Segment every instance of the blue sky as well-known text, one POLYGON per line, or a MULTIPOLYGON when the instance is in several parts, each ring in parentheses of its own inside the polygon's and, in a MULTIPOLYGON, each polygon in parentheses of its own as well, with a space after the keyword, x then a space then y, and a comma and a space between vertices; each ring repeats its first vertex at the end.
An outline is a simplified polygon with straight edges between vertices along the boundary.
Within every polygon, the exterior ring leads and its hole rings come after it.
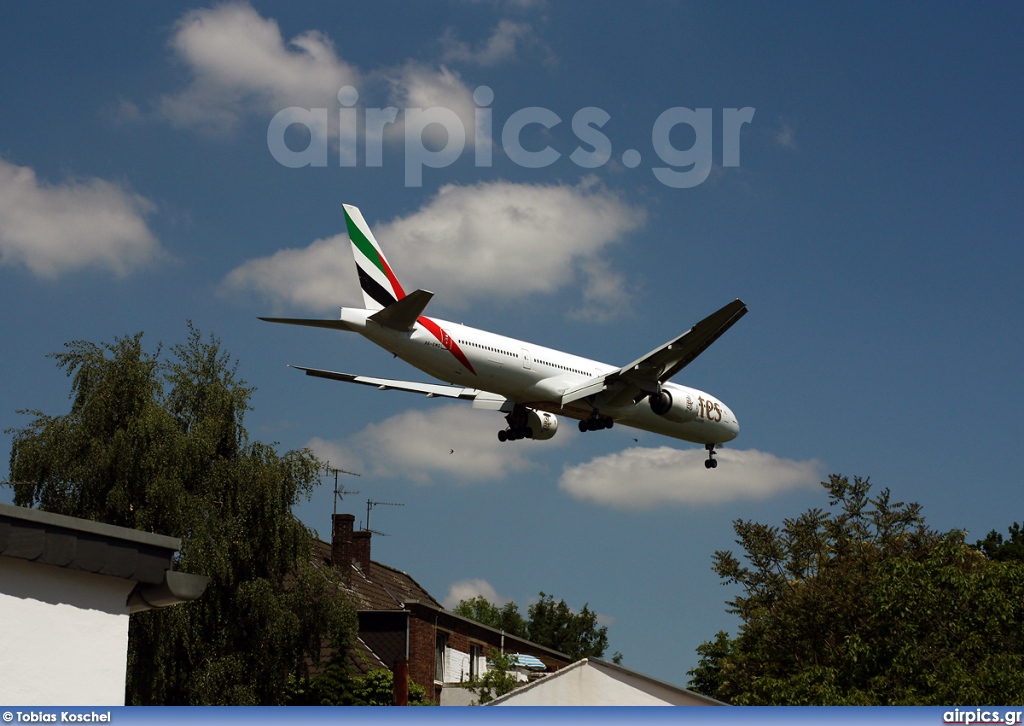
MULTIPOLYGON (((373 510, 374 558, 407 571, 441 600, 479 592, 526 607, 540 590, 599 612, 626 666, 683 685, 699 643, 737 625, 723 603, 735 594, 709 570, 714 550, 734 548, 732 522, 739 517, 772 523, 828 502, 816 482, 830 472, 865 475, 900 499, 920 502, 932 527, 967 529, 971 540, 1024 519, 1021 446, 1024 181, 1023 10, 1019 4, 815 4, 460 2, 445 3, 72 4, 0 4, 0 295, 5 345, 0 417, 4 429, 28 422, 16 409, 67 412, 68 381, 45 356, 71 340, 105 341, 142 330, 150 346, 184 341, 187 319, 221 339, 256 392, 247 424, 253 437, 289 448, 312 446, 336 464, 362 473, 342 507, 364 519, 367 498, 405 504, 373 510), (341 202, 359 205, 406 287, 432 289, 431 314, 617 364, 635 359, 737 296, 751 312, 676 380, 719 395, 738 415, 742 431, 714 472, 704 470, 700 448, 621 428, 582 436, 566 424, 550 442, 498 443, 501 416, 422 398, 305 378, 286 363, 422 381, 420 374, 354 335, 268 325, 255 318, 267 314, 329 317, 361 300, 344 230, 341 202), (468 130, 465 146, 449 165, 423 168, 421 186, 407 186, 404 108, 444 108, 468 130), (285 108, 327 108, 327 165, 287 168, 270 151, 267 128, 285 108), (656 142, 656 120, 675 107, 711 110, 711 167, 705 181, 687 188, 668 187, 652 170, 677 165, 664 150, 686 150, 702 140, 690 126, 678 124, 656 142), (362 134, 355 166, 342 166, 338 90, 355 87, 359 116, 390 106, 404 110, 383 132, 381 166, 367 166, 362 134), (592 169, 575 164, 574 114, 588 107, 604 110, 611 158, 592 169), (561 122, 550 129, 531 124, 519 135, 525 151, 558 151, 551 165, 527 169, 501 140, 507 120, 530 106, 550 110, 561 122), (491 165, 478 165, 474 90, 491 88, 491 165), (739 134, 739 166, 726 163, 725 109, 755 109, 739 134)), ((321 533, 328 533, 332 486, 326 483, 297 514, 321 533)), ((424 133, 424 148, 439 149, 449 139, 434 126, 424 133)), ((292 126, 284 140, 299 151, 312 135, 292 126)))

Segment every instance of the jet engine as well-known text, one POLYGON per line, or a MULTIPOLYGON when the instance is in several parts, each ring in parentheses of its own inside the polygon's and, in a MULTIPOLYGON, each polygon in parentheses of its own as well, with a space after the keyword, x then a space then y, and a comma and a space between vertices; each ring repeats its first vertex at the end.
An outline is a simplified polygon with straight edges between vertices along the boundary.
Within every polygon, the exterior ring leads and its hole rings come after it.
POLYGON ((527 426, 531 431, 533 440, 546 440, 552 438, 557 431, 558 425, 558 420, 556 416, 547 412, 529 409, 527 415, 527 426))
POLYGON ((674 422, 681 423, 692 421, 697 418, 697 404, 690 396, 678 391, 674 393, 663 387, 658 393, 649 395, 649 404, 654 413, 674 422))

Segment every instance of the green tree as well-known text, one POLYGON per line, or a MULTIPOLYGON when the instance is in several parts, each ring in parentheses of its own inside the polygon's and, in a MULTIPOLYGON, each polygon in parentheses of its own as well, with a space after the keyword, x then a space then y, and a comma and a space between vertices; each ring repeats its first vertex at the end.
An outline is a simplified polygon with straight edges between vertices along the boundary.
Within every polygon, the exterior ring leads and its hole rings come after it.
MULTIPOLYGON (((353 696, 353 705, 364 706, 393 706, 393 697, 394 675, 390 669, 377 669, 354 679, 353 696)), ((424 687, 410 680, 409 685, 409 706, 423 706, 436 705, 427 699, 424 687)))
POLYGON ((493 649, 488 652, 488 667, 484 673, 469 684, 468 689, 479 698, 470 705, 482 705, 510 692, 520 685, 513 670, 517 664, 514 654, 508 653, 504 654, 493 649))
POLYGON ((553 596, 540 592, 540 600, 529 607, 529 617, 527 632, 529 640, 566 654, 573 660, 602 657, 608 645, 607 626, 597 627, 597 615, 585 604, 579 613, 573 613, 563 599, 555 603, 553 596))
POLYGON ((35 419, 14 433, 10 465, 16 504, 179 537, 182 544, 177 570, 208 575, 213 579, 200 601, 130 617, 127 700, 128 704, 275 704, 284 702, 289 677, 307 677, 310 665, 318 663, 323 639, 340 649, 352 640, 356 627, 354 612, 343 600, 332 574, 310 566, 313 533, 296 520, 290 509, 317 484, 322 465, 308 449, 280 454, 270 445, 249 441, 243 422, 253 390, 236 377, 236 365, 212 336, 206 341, 190 323, 187 343, 174 346, 169 361, 144 351, 141 333, 102 346, 77 340, 53 357, 72 379, 70 413, 57 417, 30 410, 35 419))
MULTIPOLYGON (((500 609, 482 596, 460 601, 452 612, 470 618, 489 626, 566 654, 573 660, 602 657, 608 645, 607 626, 597 627, 597 616, 586 603, 580 613, 574 613, 564 601, 555 602, 553 596, 540 592, 540 599, 528 608, 528 620, 523 619, 516 604, 511 601, 500 609)), ((616 653, 614 659, 617 664, 623 659, 620 653, 616 653)))
POLYGON ((986 538, 977 542, 975 546, 990 559, 998 561, 1007 561, 1011 560, 1024 562, 1024 533, 1020 524, 1014 522, 1009 529, 1009 536, 1004 539, 1003 535, 994 530, 990 531, 986 538))
POLYGON ((700 662, 690 673, 693 689, 734 704, 856 704, 923 705, 956 702, 1021 702, 1024 693, 1024 563, 991 561, 966 544, 961 530, 940 533, 926 527, 919 505, 892 501, 888 488, 872 497, 868 480, 833 475, 823 484, 837 513, 812 509, 778 528, 739 519, 733 524, 748 564, 725 551, 715 552, 714 569, 727 584, 739 585, 742 593, 727 603, 742 621, 735 639, 722 632, 698 648, 700 662))
POLYGON ((520 613, 517 605, 510 601, 500 608, 489 601, 484 597, 479 595, 467 600, 460 601, 452 611, 457 614, 474 620, 517 637, 526 637, 527 631, 527 624, 520 613))
MULTIPOLYGON (((374 669, 361 676, 352 677, 344 661, 344 656, 338 653, 338 657, 333 657, 327 667, 313 677, 301 680, 295 679, 291 682, 287 705, 314 706, 393 706, 394 673, 387 669, 374 669)), ((424 687, 410 680, 409 684, 408 703, 411 707, 436 705, 428 699, 424 687)))

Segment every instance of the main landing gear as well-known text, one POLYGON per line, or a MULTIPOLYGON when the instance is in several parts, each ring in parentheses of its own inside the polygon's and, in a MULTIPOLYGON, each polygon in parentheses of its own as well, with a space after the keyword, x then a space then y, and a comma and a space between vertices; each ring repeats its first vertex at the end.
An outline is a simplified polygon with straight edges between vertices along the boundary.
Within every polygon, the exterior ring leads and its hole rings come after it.
POLYGON ((520 440, 525 438, 532 439, 534 434, 533 430, 528 425, 528 418, 527 409, 517 404, 510 413, 506 415, 506 420, 509 424, 508 428, 499 431, 497 435, 500 442, 520 440))
POLYGON ((706 444, 705 447, 708 452, 708 458, 705 462, 705 468, 709 469, 713 469, 717 467, 718 462, 715 458, 715 444, 706 444))
POLYGON ((614 419, 594 413, 589 419, 579 420, 579 429, 581 432, 594 431, 613 428, 614 423, 614 419))

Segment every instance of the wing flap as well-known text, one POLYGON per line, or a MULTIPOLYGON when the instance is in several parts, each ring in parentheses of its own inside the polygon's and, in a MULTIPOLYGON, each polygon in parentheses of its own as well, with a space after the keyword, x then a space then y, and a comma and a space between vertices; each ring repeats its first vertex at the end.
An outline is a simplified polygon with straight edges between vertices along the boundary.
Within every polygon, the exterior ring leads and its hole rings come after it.
POLYGON ((397 390, 422 394, 431 397, 442 397, 467 400, 474 400, 481 392, 477 389, 446 385, 414 382, 358 375, 299 366, 289 366, 305 372, 306 375, 345 382, 376 387, 380 390, 397 390))
POLYGON ((475 409, 486 410, 503 411, 507 412, 511 410, 511 403, 502 395, 484 391, 481 391, 474 397, 472 407, 475 409))
POLYGON ((588 379, 581 384, 572 388, 567 389, 562 393, 561 404, 563 406, 580 399, 599 393, 608 387, 607 380, 609 376, 599 376, 599 377, 588 379))

